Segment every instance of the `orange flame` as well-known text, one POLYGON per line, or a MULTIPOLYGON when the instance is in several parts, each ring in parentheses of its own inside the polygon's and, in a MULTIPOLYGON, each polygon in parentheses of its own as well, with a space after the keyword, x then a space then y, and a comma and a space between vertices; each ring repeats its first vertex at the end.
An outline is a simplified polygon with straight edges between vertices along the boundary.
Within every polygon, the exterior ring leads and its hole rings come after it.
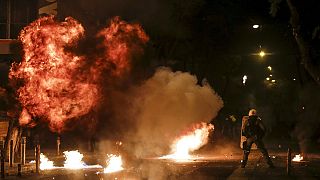
POLYGON ((63 154, 64 152, 64 156, 66 159, 64 165, 65 168, 72 169, 81 169, 85 167, 86 166, 84 162, 82 161, 83 157, 83 153, 82 155, 78 150, 74 151, 64 151, 63 154))
POLYGON ((55 167, 53 161, 50 161, 42 152, 40 155, 40 168, 41 170, 45 170, 54 169, 55 167))
POLYGON ((26 125, 30 123, 31 121, 31 117, 27 110, 25 109, 23 109, 20 115, 19 120, 19 124, 22 125, 26 125))
POLYGON ((106 48, 105 57, 102 58, 108 59, 111 63, 116 65, 113 73, 118 76, 127 71, 130 70, 130 65, 128 60, 133 53, 142 52, 141 46, 149 40, 148 36, 145 33, 139 24, 129 24, 124 21, 120 20, 120 17, 115 17, 111 22, 110 27, 106 28, 99 32, 97 36, 104 38, 103 44, 106 48))
POLYGON ((111 154, 109 155, 108 156, 107 162, 107 166, 108 167, 104 168, 104 173, 111 173, 121 171, 125 168, 122 167, 122 159, 120 155, 118 156, 111 154))
MULTIPOLYGON (((83 169, 91 169, 89 168, 99 169, 103 167, 100 165, 87 165, 82 161, 83 157, 83 154, 82 154, 77 150, 73 151, 64 151, 65 162, 63 167, 58 166, 54 166, 54 162, 49 160, 42 152, 40 155, 40 169, 42 170, 61 169, 68 169, 72 170, 83 169)), ((35 161, 30 161, 30 163, 35 163, 35 161)))
POLYGON ((291 160, 295 162, 299 162, 303 160, 303 155, 302 157, 299 153, 298 155, 294 155, 296 156, 291 160))
POLYGON ((196 126, 193 130, 188 132, 186 135, 184 135, 176 140, 171 147, 173 153, 169 155, 163 156, 160 158, 165 159, 190 159, 191 157, 190 152, 197 150, 207 143, 208 141, 209 134, 214 128, 212 124, 202 123, 200 123, 196 125, 196 126))
POLYGON ((29 124, 31 117, 39 117, 48 121, 52 131, 60 132, 65 130, 65 122, 67 121, 87 114, 97 106, 101 95, 100 89, 100 83, 103 76, 101 75, 103 70, 110 70, 110 66, 114 67, 114 74, 120 75, 129 68, 130 55, 137 49, 148 40, 147 36, 139 25, 126 23, 118 18, 114 19, 109 27, 101 31, 98 36, 104 38, 102 46, 105 50, 105 56, 97 58, 91 67, 84 67, 89 58, 84 55, 80 56, 66 50, 65 47, 74 46, 84 35, 84 29, 81 24, 71 17, 66 18, 65 21, 60 23, 55 21, 53 16, 40 18, 24 28, 19 37, 23 45, 24 55, 21 63, 13 65, 10 72, 10 77, 24 80, 24 85, 18 89, 19 100, 24 108, 20 118, 20 124, 29 124))
POLYGON ((71 18, 67 18, 65 22, 60 23, 56 23, 52 16, 39 19, 32 23, 23 30, 20 35, 20 39, 22 42, 24 53, 24 60, 10 71, 10 76, 24 79, 25 85, 18 90, 19 96, 19 100, 32 116, 38 116, 47 118, 50 122, 51 129, 55 131, 59 131, 63 129, 63 122, 68 119, 83 115, 89 112, 92 107, 96 104, 98 96, 98 88, 94 83, 90 83, 89 79, 75 78, 73 76, 80 67, 80 63, 84 58, 64 51, 64 46, 76 41, 83 35, 84 29, 77 21, 71 18))

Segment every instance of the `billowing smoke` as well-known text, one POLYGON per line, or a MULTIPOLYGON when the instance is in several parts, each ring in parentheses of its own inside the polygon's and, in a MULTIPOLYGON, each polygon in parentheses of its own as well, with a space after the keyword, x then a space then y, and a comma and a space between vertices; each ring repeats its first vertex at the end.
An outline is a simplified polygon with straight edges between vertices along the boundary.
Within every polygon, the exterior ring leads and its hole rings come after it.
POLYGON ((182 131, 190 127, 192 124, 202 122, 208 122, 214 118, 223 105, 223 101, 207 83, 199 85, 196 77, 186 72, 173 72, 167 68, 159 68, 154 75, 139 86, 133 88, 134 93, 128 93, 133 96, 130 109, 126 115, 133 119, 134 119, 135 127, 130 130, 126 137, 126 141, 133 142, 134 146, 135 154, 138 157, 149 155, 160 155, 164 153, 168 153, 168 149, 176 137, 180 136, 182 131))

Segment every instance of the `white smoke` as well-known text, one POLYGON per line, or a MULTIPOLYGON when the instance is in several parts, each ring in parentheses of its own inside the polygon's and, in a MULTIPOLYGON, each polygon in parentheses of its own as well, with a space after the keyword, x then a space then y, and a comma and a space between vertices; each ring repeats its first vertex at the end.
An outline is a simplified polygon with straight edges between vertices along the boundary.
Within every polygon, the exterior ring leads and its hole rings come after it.
POLYGON ((208 83, 198 85, 198 81, 196 77, 186 72, 173 72, 167 68, 159 68, 151 78, 147 80, 139 86, 134 88, 134 93, 129 93, 133 96, 131 106, 135 111, 129 110, 127 115, 134 119, 135 125, 134 131, 128 131, 126 139, 134 144, 135 155, 138 157, 143 157, 147 155, 159 155, 167 153, 171 144, 176 136, 180 134, 182 130, 190 126, 191 124, 201 122, 209 122, 216 116, 218 112, 223 106, 223 101, 215 92, 208 83))

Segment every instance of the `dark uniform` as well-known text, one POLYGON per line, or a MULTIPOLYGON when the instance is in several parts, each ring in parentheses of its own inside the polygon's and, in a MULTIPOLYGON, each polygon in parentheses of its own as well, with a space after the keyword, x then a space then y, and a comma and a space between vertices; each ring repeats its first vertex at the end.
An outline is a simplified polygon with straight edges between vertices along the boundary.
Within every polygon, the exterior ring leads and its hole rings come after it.
POLYGON ((252 144, 255 143, 263 155, 267 162, 269 166, 270 167, 274 167, 272 162, 270 158, 262 140, 266 130, 261 120, 258 116, 254 115, 250 115, 248 119, 245 123, 242 129, 242 135, 246 137, 248 139, 247 140, 243 142, 243 152, 244 150, 243 158, 241 166, 243 168, 246 166, 251 148, 252 144))

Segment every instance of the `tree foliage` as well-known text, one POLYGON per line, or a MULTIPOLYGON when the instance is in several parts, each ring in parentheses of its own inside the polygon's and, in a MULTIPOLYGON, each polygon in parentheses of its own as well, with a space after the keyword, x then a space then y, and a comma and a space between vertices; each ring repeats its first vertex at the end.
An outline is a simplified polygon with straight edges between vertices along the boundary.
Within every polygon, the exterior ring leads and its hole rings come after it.
POLYGON ((292 29, 292 33, 298 47, 300 55, 300 61, 301 63, 312 78, 320 86, 320 75, 319 56, 320 52, 319 39, 319 29, 320 22, 316 20, 316 16, 320 15, 317 8, 320 4, 318 1, 306 1, 282 0, 269 0, 271 4, 270 10, 270 14, 275 17, 278 12, 281 3, 286 3, 290 13, 290 24, 292 29))

